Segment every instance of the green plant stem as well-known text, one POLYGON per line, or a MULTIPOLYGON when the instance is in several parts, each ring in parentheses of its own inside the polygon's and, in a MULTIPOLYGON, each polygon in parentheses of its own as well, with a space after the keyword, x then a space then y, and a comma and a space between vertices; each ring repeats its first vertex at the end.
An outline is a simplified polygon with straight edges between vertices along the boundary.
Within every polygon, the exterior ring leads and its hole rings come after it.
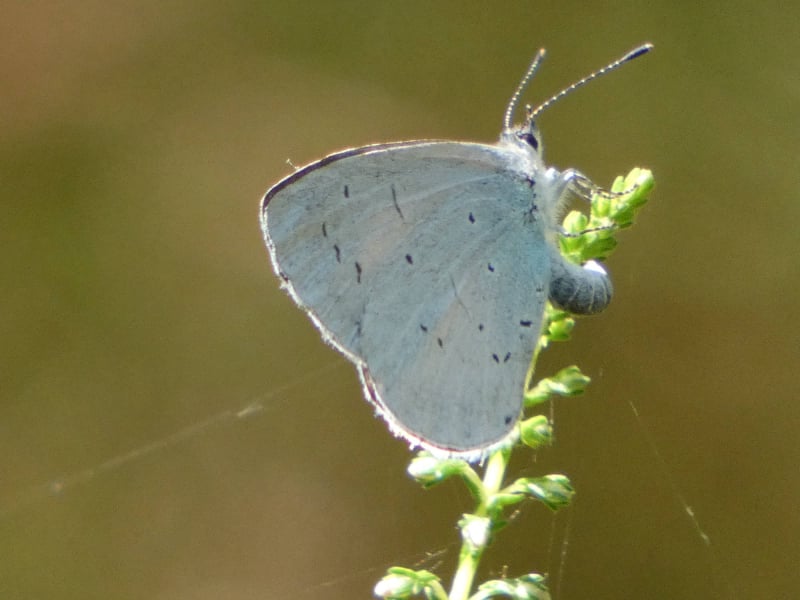
MULTIPOLYGON (((473 583, 483 552, 488 544, 491 536, 487 535, 483 544, 475 544, 473 540, 463 539, 459 557, 459 564, 454 577, 449 596, 449 600, 467 600, 471 591, 473 583)), ((500 491, 503 484, 506 470, 510 456, 510 451, 501 449, 492 453, 488 459, 482 482, 482 490, 474 516, 493 519, 495 515, 491 514, 490 506, 491 498, 500 491)))

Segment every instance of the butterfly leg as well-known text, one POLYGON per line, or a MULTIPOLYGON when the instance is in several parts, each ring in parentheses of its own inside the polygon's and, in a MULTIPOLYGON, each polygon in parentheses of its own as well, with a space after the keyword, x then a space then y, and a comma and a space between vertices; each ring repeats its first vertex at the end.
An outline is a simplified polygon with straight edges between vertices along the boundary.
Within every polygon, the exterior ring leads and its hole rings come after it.
MULTIPOLYGON (((565 170, 560 176, 565 185, 565 191, 574 195, 590 203, 594 194, 607 198, 615 198, 629 194, 636 190, 636 185, 620 192, 613 192, 596 185, 585 175, 578 171, 573 169, 565 170)), ((568 232, 562 228, 560 234, 565 237, 579 237, 587 233, 604 230, 613 229, 612 225, 588 228, 578 232, 568 232)))
POLYGON ((593 183, 589 177, 578 171, 573 169, 569 169, 563 172, 562 177, 568 184, 570 189, 574 194, 590 203, 593 195, 598 195, 609 198, 616 198, 627 195, 635 191, 637 185, 619 192, 615 192, 607 190, 593 183))

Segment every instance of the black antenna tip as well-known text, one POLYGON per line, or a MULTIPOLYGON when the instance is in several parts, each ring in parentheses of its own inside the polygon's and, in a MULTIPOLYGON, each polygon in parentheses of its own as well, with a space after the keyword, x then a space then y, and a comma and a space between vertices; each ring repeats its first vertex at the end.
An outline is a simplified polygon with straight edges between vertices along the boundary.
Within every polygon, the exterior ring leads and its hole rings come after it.
POLYGON ((629 52, 626 56, 622 58, 620 62, 626 62, 630 60, 634 59, 652 50, 655 46, 651 43, 646 43, 642 45, 629 52))

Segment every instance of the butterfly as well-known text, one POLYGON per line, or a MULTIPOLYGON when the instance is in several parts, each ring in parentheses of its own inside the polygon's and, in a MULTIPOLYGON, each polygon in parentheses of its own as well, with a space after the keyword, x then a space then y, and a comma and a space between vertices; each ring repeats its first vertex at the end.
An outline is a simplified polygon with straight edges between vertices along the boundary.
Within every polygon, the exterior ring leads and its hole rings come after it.
POLYGON ((534 109, 528 108, 523 124, 511 125, 520 97, 545 55, 540 50, 508 104, 499 142, 493 145, 458 141, 412 141, 376 144, 337 152, 301 168, 268 189, 261 203, 261 226, 273 268, 290 297, 304 310, 327 342, 355 364, 366 396, 396 435, 439 456, 479 460, 510 436, 521 414, 525 376, 539 336, 547 300, 578 315, 601 312, 611 300, 612 286, 607 273, 595 262, 579 266, 563 258, 557 246, 562 205, 572 194, 587 197, 599 189, 576 170, 560 170, 545 166, 536 118, 544 109, 573 89, 651 50, 647 43, 567 88, 534 109))

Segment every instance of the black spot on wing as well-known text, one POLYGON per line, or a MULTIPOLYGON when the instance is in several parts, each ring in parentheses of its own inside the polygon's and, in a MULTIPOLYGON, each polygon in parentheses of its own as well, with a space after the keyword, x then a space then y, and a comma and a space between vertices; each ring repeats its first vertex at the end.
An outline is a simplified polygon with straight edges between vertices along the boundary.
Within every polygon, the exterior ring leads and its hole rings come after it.
POLYGON ((357 283, 361 283, 362 269, 361 265, 357 262, 355 262, 355 266, 357 275, 357 283))
POLYGON ((334 244, 334 248, 336 256, 337 263, 341 263, 341 253, 340 249, 338 245, 334 244))
POLYGON ((522 327, 531 327, 532 325, 532 321, 528 320, 522 320, 521 319, 520 324, 522 327))
POLYGON ((440 348, 443 348, 443 342, 441 338, 437 338, 437 342, 440 348))
POLYGON ((396 190, 393 183, 390 187, 391 190, 392 199, 395 209, 402 220, 404 220, 404 216, 401 210, 397 199, 397 195, 396 190))
POLYGON ((504 357, 503 362, 506 363, 510 359, 511 355, 510 351, 509 353, 508 351, 504 357))
POLYGON ((483 323, 479 323, 478 327, 479 331, 483 331, 484 329, 484 325, 483 323))
POLYGON ((470 212, 468 218, 470 222, 470 223, 475 223, 475 218, 472 212, 470 212))
POLYGON ((344 191, 344 196, 345 198, 349 198, 349 187, 350 186, 346 185, 344 187, 343 193, 344 191))
POLYGON ((493 360, 497 363, 499 364, 500 360, 498 355, 494 353, 492 355, 493 360))
POLYGON ((488 269, 490 272, 494 272, 495 270, 494 266, 490 263, 488 263, 488 269))
POLYGON ((405 258, 408 264, 413 264, 413 259, 411 255, 406 253, 405 258))
POLYGON ((326 224, 324 221, 322 224, 322 233, 324 237, 327 237, 327 231, 326 224))
POLYGON ((420 324, 420 328, 423 332, 427 333, 428 331, 428 327, 423 324, 420 324))
POLYGON ((514 420, 514 416, 510 415, 507 415, 504 419, 505 426, 506 425, 510 425, 514 420))

